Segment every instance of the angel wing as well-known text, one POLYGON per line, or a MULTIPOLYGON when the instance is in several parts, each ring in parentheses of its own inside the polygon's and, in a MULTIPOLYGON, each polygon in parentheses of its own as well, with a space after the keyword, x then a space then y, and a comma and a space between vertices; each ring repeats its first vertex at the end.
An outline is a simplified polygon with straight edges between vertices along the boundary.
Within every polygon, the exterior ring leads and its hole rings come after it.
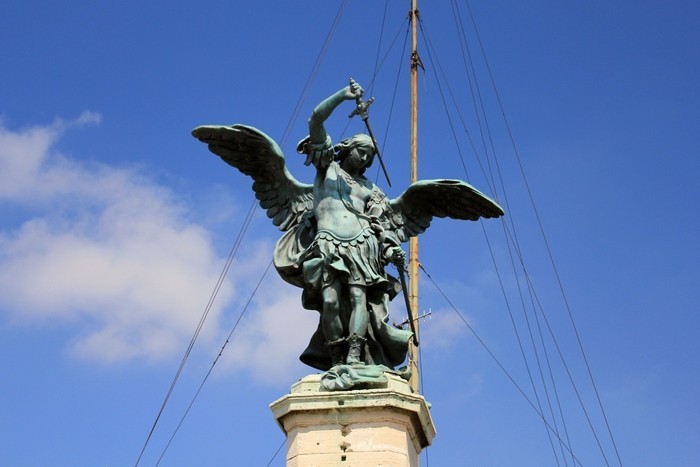
POLYGON ((264 133, 252 127, 237 124, 230 126, 199 126, 192 131, 192 135, 208 145, 210 151, 218 155, 227 163, 247 175, 251 176, 254 182, 252 187, 261 207, 266 210, 267 215, 280 230, 285 231, 300 223, 306 213, 313 209, 313 186, 298 182, 289 172, 286 167, 283 153, 277 143, 264 133))
POLYGON ((388 214, 389 228, 394 231, 401 242, 407 242, 409 237, 416 236, 422 233, 429 227, 433 217, 447 217, 466 220, 477 220, 482 217, 487 218, 494 218, 504 215, 503 209, 496 203, 467 183, 460 180, 439 179, 441 180, 423 180, 412 184, 397 198, 389 201, 390 210, 388 214))

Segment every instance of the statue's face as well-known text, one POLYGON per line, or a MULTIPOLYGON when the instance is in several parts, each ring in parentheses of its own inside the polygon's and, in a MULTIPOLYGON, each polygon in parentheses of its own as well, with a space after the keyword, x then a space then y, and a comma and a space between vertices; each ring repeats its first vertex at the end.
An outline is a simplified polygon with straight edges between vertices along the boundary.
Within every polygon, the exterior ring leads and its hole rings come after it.
POLYGON ((373 148, 365 145, 357 145, 351 149, 346 157, 346 164, 355 169, 359 171, 364 168, 371 164, 373 156, 373 148))

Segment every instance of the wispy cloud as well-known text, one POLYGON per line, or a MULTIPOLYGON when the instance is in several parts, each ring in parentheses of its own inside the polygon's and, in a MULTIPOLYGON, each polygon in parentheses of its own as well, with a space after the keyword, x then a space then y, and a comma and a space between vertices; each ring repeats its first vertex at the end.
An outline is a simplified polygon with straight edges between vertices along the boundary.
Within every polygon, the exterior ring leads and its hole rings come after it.
MULTIPOLYGON (((305 348, 318 323, 318 312, 302 309, 299 290, 283 282, 272 269, 266 278, 265 283, 256 297, 252 307, 243 318, 224 360, 226 367, 232 370, 244 370, 258 381, 271 384, 279 384, 279 381, 289 381, 294 375, 299 376, 300 367, 304 366, 298 361, 298 357, 305 348)), ((302 374, 309 372, 307 368, 301 370, 302 374)))
MULTIPOLYGON (((465 336, 469 336, 470 332, 461 317, 451 308, 442 308, 444 309, 431 310, 431 314, 425 321, 421 322, 420 333, 421 337, 421 341, 425 343, 424 347, 429 347, 441 350, 448 350, 459 344, 464 342, 465 336)), ((470 318, 461 311, 459 311, 463 315, 471 327, 472 323, 470 318)))
MULTIPOLYGON (((0 123, 0 204, 20 212, 16 220, 4 219, 0 225, 0 312, 17 325, 43 325, 68 324, 74 328, 72 340, 66 343, 71 354, 79 358, 104 362, 119 362, 137 359, 154 361, 183 354, 225 262, 217 253, 207 229, 191 220, 196 208, 177 198, 171 189, 154 181, 138 169, 116 168, 94 162, 87 163, 58 154, 54 145, 66 130, 100 122, 100 115, 87 112, 76 119, 11 132, 0 123)), ((298 365, 297 358, 317 325, 318 314, 301 308, 299 290, 282 282, 273 268, 269 271, 224 355, 229 371, 243 371, 264 383, 279 380, 272 375, 291 374, 298 365)), ((269 242, 248 240, 233 264, 208 319, 200 343, 213 352, 221 343, 271 259, 272 246, 269 242)), ((220 188, 213 188, 212 197, 221 198, 220 188)))
MULTIPOLYGON (((135 358, 158 359, 182 352, 182 343, 192 332, 224 261, 216 255, 207 229, 188 221, 188 210, 167 187, 159 185, 134 169, 115 168, 96 163, 87 164, 62 156, 55 151, 54 144, 67 129, 101 121, 98 114, 86 112, 76 119, 11 132, 0 124, 0 203, 16 211, 21 208, 20 220, 11 225, 4 221, 0 235, 0 308, 18 323, 76 322, 76 336, 71 345, 72 352, 81 357, 106 361, 118 361, 135 358)), ((215 326, 222 305, 232 298, 232 286, 225 285, 210 319, 215 326)))

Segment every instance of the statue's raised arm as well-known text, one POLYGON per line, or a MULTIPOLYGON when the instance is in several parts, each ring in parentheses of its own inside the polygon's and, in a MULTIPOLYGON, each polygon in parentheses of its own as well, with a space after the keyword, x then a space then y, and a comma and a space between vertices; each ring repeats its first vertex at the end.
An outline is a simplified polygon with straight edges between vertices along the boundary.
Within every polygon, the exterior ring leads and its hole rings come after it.
POLYGON ((315 107, 311 115, 308 120, 309 135, 298 144, 297 151, 307 155, 305 165, 313 164, 318 170, 324 170, 329 166, 331 161, 335 158, 335 149, 332 145, 332 141, 325 128, 324 123, 338 106, 345 101, 350 100, 354 100, 358 96, 362 96, 364 91, 360 85, 353 82, 351 86, 346 86, 327 98, 315 107))
POLYGON ((327 138, 327 134, 323 124, 328 118, 336 107, 338 107, 343 101, 350 100, 355 100, 358 96, 362 96, 364 92, 361 86, 357 83, 353 82, 353 84, 345 87, 335 93, 323 101, 315 107, 308 121, 309 127, 309 135, 312 144, 321 144, 325 142, 327 138))

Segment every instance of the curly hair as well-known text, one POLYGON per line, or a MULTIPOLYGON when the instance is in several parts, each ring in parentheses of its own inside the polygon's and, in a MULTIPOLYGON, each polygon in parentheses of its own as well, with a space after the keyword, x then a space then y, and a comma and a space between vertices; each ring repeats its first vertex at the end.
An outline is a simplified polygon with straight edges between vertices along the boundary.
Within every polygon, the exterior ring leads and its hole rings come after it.
POLYGON ((341 141, 333 147, 335 154, 334 159, 341 164, 342 162, 352 149, 359 147, 363 147, 371 150, 371 155, 368 164, 360 170, 360 175, 364 174, 365 170, 370 167, 374 159, 376 152, 374 145, 371 138, 368 135, 360 133, 341 141))

